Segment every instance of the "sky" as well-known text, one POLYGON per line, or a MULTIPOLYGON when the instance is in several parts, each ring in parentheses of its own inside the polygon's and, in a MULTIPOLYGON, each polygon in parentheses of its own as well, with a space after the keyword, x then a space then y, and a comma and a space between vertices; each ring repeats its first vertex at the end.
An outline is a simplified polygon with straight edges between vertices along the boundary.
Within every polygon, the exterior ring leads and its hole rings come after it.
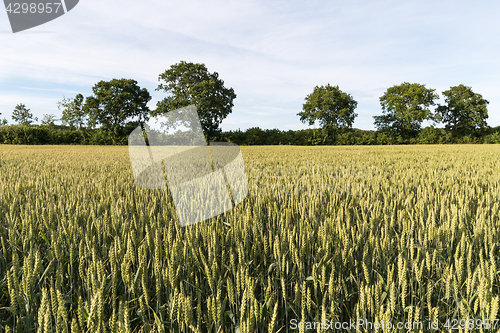
POLYGON ((353 127, 367 130, 374 129, 373 116, 382 114, 379 99, 389 87, 406 82, 419 83, 436 90, 441 97, 436 103, 444 103, 442 92, 459 84, 469 86, 490 102, 488 125, 500 126, 500 44, 499 1, 428 1, 384 0, 378 1, 226 0, 144 1, 116 0, 81 0, 73 10, 55 20, 23 32, 13 34, 5 10, 0 10, 0 119, 5 118, 12 124, 11 112, 17 104, 24 103, 39 120, 45 113, 61 117, 57 102, 80 93, 90 97, 94 84, 116 78, 134 79, 153 96, 149 105, 152 110, 166 94, 157 90, 158 75, 180 61, 204 63, 210 72, 217 72, 227 87, 232 87, 237 95, 232 112, 220 125, 224 131, 257 127, 265 129, 295 130, 312 127, 301 122, 297 113, 301 111, 304 99, 317 85, 335 85, 358 101, 357 114, 353 127))

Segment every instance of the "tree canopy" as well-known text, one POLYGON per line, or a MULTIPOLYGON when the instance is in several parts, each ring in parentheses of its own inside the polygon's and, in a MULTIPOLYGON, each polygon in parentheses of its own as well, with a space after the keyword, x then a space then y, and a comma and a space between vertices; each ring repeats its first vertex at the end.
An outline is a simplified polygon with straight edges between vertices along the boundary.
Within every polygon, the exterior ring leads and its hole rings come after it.
POLYGON ((325 86, 316 86, 312 93, 305 98, 306 103, 303 104, 303 110, 297 114, 302 122, 307 122, 312 126, 317 120, 322 127, 332 129, 351 128, 357 114, 353 112, 357 106, 357 103, 350 94, 341 91, 338 86, 332 86, 328 84, 325 86))
POLYGON ((73 129, 78 127, 80 129, 84 127, 86 120, 87 116, 84 107, 84 97, 82 94, 78 94, 74 98, 70 98, 66 99, 64 96, 62 101, 58 102, 58 106, 59 110, 63 109, 61 119, 64 125, 69 125, 73 129))
POLYGON ((395 132, 405 137, 413 135, 421 129, 421 123, 425 120, 430 120, 434 119, 433 115, 429 107, 435 104, 434 100, 439 99, 439 95, 435 93, 435 89, 426 88, 423 84, 403 82, 405 83, 388 88, 380 100, 383 115, 379 116, 374 116, 376 126, 378 130, 395 132))
POLYGON ((55 116, 56 115, 50 114, 44 114, 42 119, 41 121, 41 125, 44 126, 55 126, 55 121, 57 120, 55 116))
POLYGON ((89 117, 89 123, 93 128, 96 124, 100 124, 106 128, 109 128, 125 124, 128 119, 136 117, 138 121, 146 121, 149 116, 149 110, 147 103, 152 99, 147 89, 141 89, 133 79, 113 79, 110 81, 99 81, 92 89, 95 96, 87 97, 84 107, 85 112, 89 117))
POLYGON ((461 131, 465 133, 469 133, 477 129, 482 129, 487 127, 486 120, 488 117, 487 105, 490 103, 479 94, 473 92, 471 87, 460 85, 452 87, 442 93, 445 97, 446 105, 439 105, 436 110, 439 120, 445 124, 446 128, 455 131, 461 131))
POLYGON ((201 124, 205 133, 210 136, 220 132, 219 125, 232 111, 233 101, 236 97, 233 88, 225 88, 224 81, 220 79, 218 72, 210 73, 204 64, 181 61, 182 62, 173 65, 163 73, 159 75, 158 80, 163 83, 160 83, 156 90, 165 92, 169 95, 157 103, 157 108, 152 113, 152 115, 162 114, 179 108, 188 106, 192 104, 196 105, 201 124))
POLYGON ((34 118, 32 112, 31 114, 30 109, 27 109, 25 105, 21 103, 20 102, 15 108, 12 114, 12 119, 18 123, 22 125, 29 125, 33 122, 37 120, 37 118, 34 118))

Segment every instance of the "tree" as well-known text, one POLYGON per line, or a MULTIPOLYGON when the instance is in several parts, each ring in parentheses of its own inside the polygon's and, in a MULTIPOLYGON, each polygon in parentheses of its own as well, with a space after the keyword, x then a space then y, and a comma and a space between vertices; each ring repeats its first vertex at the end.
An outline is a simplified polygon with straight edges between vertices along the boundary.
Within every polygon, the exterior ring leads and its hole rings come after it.
MULTIPOLYGON (((5 118, 0 121, 0 126, 6 125, 7 124, 7 120, 5 118)), ((0 115, 2 114, 1 112, 0 115)))
POLYGON ((37 121, 37 118, 34 118, 32 112, 31 114, 30 109, 27 109, 25 105, 21 103, 15 107, 15 108, 12 114, 12 119, 18 123, 22 125, 30 125, 32 122, 37 121))
POLYGON ((446 105, 439 105, 436 110, 440 121, 444 123, 447 129, 451 129, 456 132, 460 130, 463 134, 470 133, 477 129, 482 129, 487 127, 486 119, 488 118, 487 106, 490 102, 483 98, 481 94, 474 93, 471 87, 466 86, 462 85, 452 87, 442 93, 445 97, 446 105))
POLYGON ((334 129, 340 129, 351 128, 357 114, 353 112, 357 106, 357 103, 350 94, 341 91, 338 86, 332 86, 328 84, 325 86, 315 87, 312 93, 305 98, 306 103, 303 106, 303 111, 299 112, 300 120, 304 123, 307 121, 312 126, 317 120, 323 128, 334 129))
POLYGON ((202 127, 206 135, 212 136, 220 132, 219 125, 232 111, 233 101, 236 97, 233 88, 225 88, 224 81, 220 79, 218 72, 210 73, 204 64, 198 64, 181 61, 180 63, 172 65, 170 68, 160 75, 158 80, 165 82, 158 84, 157 91, 163 90, 169 95, 157 104, 157 108, 151 115, 163 114, 170 111, 193 104, 197 105, 196 106, 202 127))
POLYGON ((118 126, 123 126, 127 120, 137 116, 139 121, 148 121, 149 110, 147 103, 152 99, 146 88, 142 89, 137 85, 137 81, 130 79, 113 79, 109 82, 103 81, 98 82, 92 89, 95 96, 88 96, 83 107, 85 112, 89 117, 89 124, 93 127, 97 124, 101 125, 105 128, 110 128, 118 126))
POLYGON ((87 120, 87 116, 84 107, 84 96, 81 94, 77 94, 74 98, 70 98, 66 99, 64 96, 62 101, 58 102, 58 109, 63 110, 61 119, 64 125, 69 125, 72 130, 77 127, 80 129, 84 126, 87 120))
POLYGON ((380 99, 381 106, 384 114, 380 116, 374 116, 376 126, 378 130, 394 132, 404 137, 415 135, 421 128, 421 123, 425 120, 430 120, 434 119, 433 115, 429 108, 431 105, 435 105, 434 100, 439 99, 439 95, 434 93, 435 89, 430 89, 421 84, 404 82, 405 83, 388 88, 386 92, 380 99))
POLYGON ((51 114, 44 114, 42 120, 41 119, 41 124, 44 126, 51 126, 51 127, 55 125, 54 122, 54 121, 58 119, 56 119, 55 115, 51 114))

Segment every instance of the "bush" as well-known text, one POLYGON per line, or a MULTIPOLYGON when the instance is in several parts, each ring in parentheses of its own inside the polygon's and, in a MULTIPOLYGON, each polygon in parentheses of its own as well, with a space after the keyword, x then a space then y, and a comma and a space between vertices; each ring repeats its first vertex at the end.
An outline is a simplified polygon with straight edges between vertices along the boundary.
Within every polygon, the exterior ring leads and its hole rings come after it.
POLYGON ((416 139, 417 143, 422 144, 435 144, 439 142, 440 134, 441 136, 441 130, 437 129, 432 126, 425 128, 421 130, 416 139))
MULTIPOLYGON (((245 131, 238 130, 219 133, 206 139, 209 141, 222 141, 231 142, 240 145, 298 145, 302 146, 331 145, 375 145, 398 144, 424 144, 481 143, 500 143, 500 127, 487 129, 466 135, 458 135, 448 130, 431 126, 423 129, 414 137, 405 138, 392 132, 386 131, 368 131, 356 129, 350 130, 336 131, 329 129, 311 129, 282 131, 278 129, 262 129, 256 126, 245 131)), ((140 123, 131 121, 124 126, 118 126, 110 128, 86 129, 71 129, 66 126, 38 126, 12 125, 0 126, 0 143, 7 144, 23 144, 32 145, 55 144, 114 145, 128 145, 128 136, 140 123)))

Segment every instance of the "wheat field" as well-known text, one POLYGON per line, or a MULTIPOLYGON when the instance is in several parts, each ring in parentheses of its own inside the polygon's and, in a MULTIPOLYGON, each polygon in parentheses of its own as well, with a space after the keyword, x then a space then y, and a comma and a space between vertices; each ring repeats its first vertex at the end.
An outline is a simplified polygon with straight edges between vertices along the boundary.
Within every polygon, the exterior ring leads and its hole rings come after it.
POLYGON ((180 227, 169 191, 140 189, 134 183, 127 147, 67 146, 0 146, 0 332, 333 332, 335 325, 362 320, 366 323, 424 323, 411 329, 382 326, 342 327, 344 332, 459 332, 496 332, 500 294, 499 281, 500 201, 500 145, 329 147, 242 147, 250 193, 242 203, 222 215, 184 228, 180 227), (329 328, 317 323, 331 323, 329 328))

